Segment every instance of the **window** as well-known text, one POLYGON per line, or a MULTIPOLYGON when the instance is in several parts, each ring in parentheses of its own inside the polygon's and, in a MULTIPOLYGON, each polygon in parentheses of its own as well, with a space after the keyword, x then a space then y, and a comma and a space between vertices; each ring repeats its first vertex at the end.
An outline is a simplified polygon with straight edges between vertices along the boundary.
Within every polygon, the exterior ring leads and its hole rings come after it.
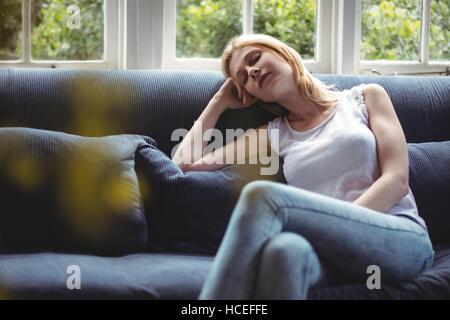
POLYGON ((414 60, 418 61, 420 56, 421 16, 421 0, 382 1, 372 0, 362 1, 362 10, 361 25, 362 29, 361 50, 361 60, 414 60))
MULTIPOLYGON (((274 36, 287 43, 297 50, 310 68, 326 64, 318 53, 320 46, 317 37, 317 30, 322 28, 318 24, 325 10, 319 10, 319 2, 325 3, 327 1, 305 0, 168 0, 164 4, 165 20, 164 39, 163 67, 169 69, 220 69, 220 57, 228 41, 235 36, 242 34, 255 33, 264 33, 274 36), (325 64, 318 64, 321 60, 325 64)), ((323 36, 323 40, 331 39, 327 36, 323 36)))
POLYGON ((220 56, 227 41, 235 35, 242 33, 264 33, 272 35, 294 47, 303 57, 307 68, 312 72, 335 73, 369 73, 374 72, 379 74, 412 73, 431 73, 448 72, 449 62, 449 10, 448 0, 271 0, 166 0, 164 4, 164 14, 165 26, 163 31, 162 68, 173 69, 211 69, 220 70, 220 56))
POLYGON ((450 60, 450 3, 447 1, 432 0, 430 6, 430 33, 429 54, 430 60, 450 60))
MULTIPOLYGON (((243 0, 223 0, 219 1, 207 0, 177 0, 176 33, 176 58, 183 58, 201 57, 206 58, 220 58, 225 46, 230 39, 243 33, 243 0)), ((301 53, 304 58, 314 58, 316 14, 316 0, 295 1, 253 0, 251 4, 253 9, 249 19, 250 32, 268 34, 278 38, 291 46, 301 53)))
POLYGON ((0 60, 18 60, 21 56, 20 50, 22 27, 22 18, 21 14, 22 10, 21 5, 21 1, 15 0, 7 1, 0 2, 0 19, 1 23, 0 28, 0 60))
POLYGON ((360 53, 362 70, 371 70, 376 73, 389 74, 449 74, 450 58, 449 46, 450 26, 450 6, 448 0, 387 0, 383 1, 367 0, 362 0, 361 21, 361 40, 360 53))
POLYGON ((450 29, 450 5, 448 0, 145 0, 0 0, 0 67, 11 66, 90 68, 108 68, 221 70, 220 57, 228 40, 239 34, 264 33, 272 35, 287 43, 300 52, 308 69, 314 73, 441 74, 450 74, 450 51, 449 47, 450 29), (81 28, 77 29, 77 11, 68 10, 70 6, 78 6, 81 28), (67 27, 68 17, 72 28, 67 27))
POLYGON ((118 68, 118 53, 119 39, 117 29, 119 0, 5 0, 0 3, 1 30, 0 53, 0 66, 53 67, 118 68))
POLYGON ((31 58, 37 60, 77 60, 81 61, 92 60, 103 60, 104 46, 104 27, 103 0, 81 0, 77 1, 69 0, 33 0, 31 8, 31 58))
POLYGON ((176 33, 176 58, 220 58, 227 42, 233 37, 242 33, 242 21, 241 16, 242 4, 242 0, 225 0, 219 1, 205 0, 177 0, 176 33))

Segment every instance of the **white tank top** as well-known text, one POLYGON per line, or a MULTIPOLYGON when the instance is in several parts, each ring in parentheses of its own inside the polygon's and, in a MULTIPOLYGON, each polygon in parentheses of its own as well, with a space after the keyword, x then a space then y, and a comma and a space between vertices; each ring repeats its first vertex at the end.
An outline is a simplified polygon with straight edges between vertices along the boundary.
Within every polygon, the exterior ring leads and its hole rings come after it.
MULTIPOLYGON (((349 202, 353 202, 369 188, 380 176, 377 159, 376 142, 374 134, 369 128, 368 113, 363 99, 362 84, 349 90, 342 91, 336 107, 332 114, 323 122, 315 128, 302 132, 293 129, 286 116, 276 118, 268 123, 268 130, 271 147, 283 160, 283 171, 288 184, 300 188, 349 202), (278 136, 274 133, 273 129, 278 129, 278 136)), ((410 187, 408 193, 386 213, 393 215, 405 215, 426 228, 424 220, 419 216, 415 200, 410 187)))

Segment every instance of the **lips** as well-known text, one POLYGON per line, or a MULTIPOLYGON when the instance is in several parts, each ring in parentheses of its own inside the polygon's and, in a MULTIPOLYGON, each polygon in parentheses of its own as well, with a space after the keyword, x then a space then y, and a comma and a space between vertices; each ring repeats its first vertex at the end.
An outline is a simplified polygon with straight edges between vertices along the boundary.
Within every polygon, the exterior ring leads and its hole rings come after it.
POLYGON ((262 74, 258 81, 258 83, 261 89, 262 87, 262 85, 265 80, 272 72, 267 72, 263 74, 262 74))

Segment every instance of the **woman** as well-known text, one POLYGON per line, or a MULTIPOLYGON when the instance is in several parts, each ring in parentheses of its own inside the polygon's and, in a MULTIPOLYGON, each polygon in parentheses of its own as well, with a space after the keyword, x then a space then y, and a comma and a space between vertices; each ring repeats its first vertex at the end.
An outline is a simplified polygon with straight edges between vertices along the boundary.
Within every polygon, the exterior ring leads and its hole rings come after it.
POLYGON ((381 86, 373 84, 358 86, 342 92, 338 92, 320 82, 306 70, 298 53, 280 41, 265 35, 247 35, 234 38, 223 53, 222 66, 227 80, 211 101, 182 143, 173 158, 184 170, 213 170, 225 166, 220 158, 226 151, 236 147, 238 156, 248 158, 254 156, 250 151, 239 153, 246 145, 242 137, 214 152, 202 156, 206 141, 189 164, 181 164, 182 151, 191 146, 194 135, 201 126, 202 133, 215 126, 219 116, 226 108, 248 106, 257 101, 274 102, 282 107, 276 111, 281 115, 257 130, 259 140, 266 133, 270 139, 267 148, 276 152, 284 159, 283 168, 288 185, 265 181, 251 182, 243 189, 212 267, 200 295, 200 299, 305 299, 309 288, 348 282, 366 284, 374 269, 380 272, 381 285, 410 278, 431 266, 434 254, 425 223, 418 214, 414 198, 408 184, 409 168, 405 136, 389 97, 381 86), (233 88, 237 88, 238 98, 233 95, 233 88), (271 133, 278 129, 278 138, 271 133))

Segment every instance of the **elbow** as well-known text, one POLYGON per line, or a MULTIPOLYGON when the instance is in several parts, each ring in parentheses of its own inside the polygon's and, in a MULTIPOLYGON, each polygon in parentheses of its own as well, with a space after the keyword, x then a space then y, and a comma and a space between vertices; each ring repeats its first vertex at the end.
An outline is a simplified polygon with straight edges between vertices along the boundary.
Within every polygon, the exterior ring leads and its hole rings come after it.
POLYGON ((408 175, 403 175, 401 176, 397 176, 396 179, 397 184, 398 182, 399 188, 399 189, 401 192, 402 197, 408 195, 409 191, 409 179, 408 175))
POLYGON ((189 167, 188 165, 183 163, 184 162, 177 161, 175 157, 171 159, 173 160, 172 161, 184 172, 185 172, 189 171, 189 167))
POLYGON ((409 191, 409 183, 407 182, 403 184, 403 192, 404 196, 408 195, 409 191))
POLYGON ((402 197, 406 196, 409 192, 409 177, 405 175, 393 174, 387 174, 385 179, 388 179, 387 184, 391 186, 392 190, 395 190, 395 193, 402 197))
POLYGON ((192 171, 192 169, 194 165, 195 162, 191 159, 191 161, 187 160, 188 159, 183 158, 183 156, 174 155, 171 159, 183 172, 192 171))

